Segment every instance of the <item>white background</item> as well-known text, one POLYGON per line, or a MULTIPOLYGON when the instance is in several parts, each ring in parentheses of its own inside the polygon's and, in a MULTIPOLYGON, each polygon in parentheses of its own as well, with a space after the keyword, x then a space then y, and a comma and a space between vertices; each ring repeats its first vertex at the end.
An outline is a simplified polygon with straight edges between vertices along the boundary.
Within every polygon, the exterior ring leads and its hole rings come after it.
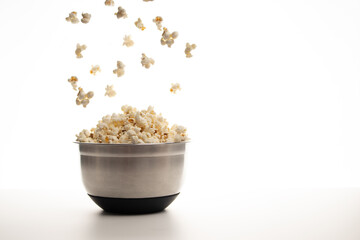
POLYGON ((157 0, 148 3, 137 0, 114 1, 126 9, 129 17, 125 20, 115 18, 116 7, 105 7, 102 1, 73 1, 18 0, 0 2, 0 102, 1 106, 0 169, 0 188, 82 188, 77 145, 73 143, 76 134, 84 128, 92 128, 103 115, 119 112, 122 105, 127 104, 143 109, 151 104, 171 122, 186 126, 192 141, 188 150, 186 182, 183 191, 211 191, 221 194, 235 194, 242 188, 265 187, 360 187, 359 161, 360 123, 360 1, 259 1, 197 1, 191 0, 173 1, 157 0), (86 91, 93 90, 96 94, 86 109, 75 105, 76 93, 66 79, 73 75, 79 76, 79 83, 86 91), (160 45, 160 32, 151 20, 158 15, 164 18, 164 25, 171 31, 178 31, 180 35, 171 49, 160 45), (71 24, 64 19, 72 11, 92 13, 90 24, 71 24), (118 59, 126 63, 125 75, 119 79, 112 73, 118 59), (140 65, 141 52, 155 59, 155 65, 147 70, 140 65), (194 58, 186 59, 184 52, 186 42, 196 43, 198 47, 193 53, 194 58), (84 59, 77 59, 74 54, 76 43, 86 44, 89 48, 83 52, 84 59), (106 84, 113 84, 117 92, 116 98, 104 98, 106 84), (121 46, 124 34, 131 34, 135 42, 134 47, 128 48, 121 46), (183 89, 176 95, 170 94, 169 89, 173 82, 179 82, 183 89), (90 66, 98 63, 102 70, 96 77, 89 74, 90 66), (139 16, 147 28, 142 32, 133 25, 139 16))

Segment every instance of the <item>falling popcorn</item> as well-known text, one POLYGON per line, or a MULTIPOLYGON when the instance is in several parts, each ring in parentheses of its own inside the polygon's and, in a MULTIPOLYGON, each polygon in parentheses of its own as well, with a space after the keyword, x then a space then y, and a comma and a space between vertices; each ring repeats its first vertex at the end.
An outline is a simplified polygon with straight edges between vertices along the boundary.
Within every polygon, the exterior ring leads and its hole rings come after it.
POLYGON ((180 85, 179 83, 176 83, 171 85, 173 86, 170 88, 170 92, 174 93, 175 94, 178 89, 180 91, 181 90, 180 85))
POLYGON ((81 20, 82 23, 86 24, 90 21, 91 15, 92 14, 86 13, 82 13, 82 17, 83 17, 81 20))
POLYGON ((196 44, 192 44, 186 43, 186 47, 185 52, 187 58, 188 58, 192 57, 191 51, 195 49, 196 49, 196 44))
POLYGON ((78 78, 76 76, 72 76, 69 80, 68 78, 68 81, 72 86, 75 91, 76 91, 78 87, 77 86, 78 78))
POLYGON ((125 71, 124 70, 125 65, 120 61, 117 61, 117 68, 113 70, 113 73, 118 75, 116 76, 119 77, 123 76, 125 71))
POLYGON ((164 27, 163 30, 164 30, 162 36, 161 41, 161 45, 166 45, 170 48, 174 42, 174 38, 175 40, 178 36, 178 32, 174 31, 176 32, 170 33, 167 28, 164 27))
POLYGON ((155 63, 155 62, 152 58, 148 58, 143 52, 142 54, 141 63, 143 67, 148 68, 146 69, 151 68, 149 67, 155 63))
POLYGON ((79 22, 79 19, 77 17, 77 12, 73 11, 74 12, 69 13, 69 17, 64 18, 67 19, 65 20, 72 23, 75 24, 79 22))
POLYGON ((114 6, 114 1, 112 0, 106 0, 105 3, 106 6, 114 6))
POLYGON ((138 19, 135 23, 135 26, 143 31, 144 30, 147 28, 145 27, 144 26, 141 19, 139 17, 138 19))
POLYGON ((154 20, 153 18, 153 21, 156 25, 159 31, 160 30, 161 32, 162 28, 162 24, 163 18, 161 16, 157 16, 154 20))
POLYGON ((89 93, 85 93, 85 91, 80 87, 77 89, 79 90, 76 100, 76 104, 78 105, 82 105, 85 109, 88 104, 89 104, 89 100, 94 96, 94 93, 91 91, 87 92, 89 93))
POLYGON ((113 85, 109 86, 108 84, 105 90, 106 90, 105 96, 114 97, 116 94, 115 90, 113 89, 113 85))
POLYGON ((121 18, 125 18, 123 19, 127 18, 127 14, 125 9, 123 9, 120 5, 118 8, 118 12, 113 15, 116 15, 118 19, 121 18))
POLYGON ((101 72, 100 66, 98 65, 93 66, 92 64, 92 67, 90 71, 90 74, 93 74, 95 76, 97 72, 101 72))
POLYGON ((85 50, 86 50, 87 46, 85 45, 81 45, 78 43, 76 47, 75 53, 77 58, 83 58, 83 55, 80 53, 85 50))
POLYGON ((123 39, 124 40, 123 45, 127 46, 125 47, 130 47, 134 45, 134 44, 133 40, 132 40, 130 35, 125 35, 123 39))
MULTIPOLYGON (((104 131, 102 121, 109 120, 109 116, 105 116, 97 129, 93 129, 90 131, 82 132, 77 136, 79 141, 91 142, 116 143, 143 143, 178 142, 188 140, 186 133, 186 128, 176 125, 169 128, 165 119, 161 115, 156 115, 151 105, 148 110, 136 111, 136 109, 129 106, 122 106, 124 113, 111 116, 110 124, 121 122, 120 124, 121 132, 116 128, 112 129, 117 135, 108 134, 104 139, 102 133, 95 137, 97 131, 104 131), (126 121, 118 120, 126 117, 126 121), (84 137, 85 135, 86 139, 79 139, 84 137)), ((176 31, 171 33, 167 28, 162 26, 164 20, 160 15, 151 20, 154 22, 158 30, 162 31, 161 40, 161 45, 167 45, 170 49, 180 34, 176 31)), ((72 76, 68 80, 74 90, 78 91, 76 99, 76 105, 82 105, 85 109, 94 95, 94 91, 85 92, 82 88, 77 86, 78 80, 77 76, 72 76)), ((156 62, 151 58, 142 53, 141 60, 141 64, 144 68, 148 69, 156 62)), ((112 72, 118 77, 124 76, 125 71, 125 66, 122 61, 117 61, 117 67, 112 72)), ((74 10, 65 19, 73 24, 77 24, 80 18, 74 10)), ((83 58, 82 52, 88 48, 85 44, 82 45, 77 43, 75 53, 77 58, 83 58)), ((105 96, 112 98, 117 94, 114 89, 114 85, 107 85, 105 89, 105 96)), ((192 44, 186 43, 185 53, 187 58, 192 57, 191 51, 197 48, 196 44, 192 44)), ((125 9, 120 6, 115 14, 118 19, 123 18, 129 18, 125 9)), ((134 42, 131 38, 131 35, 125 35, 123 38, 123 46, 130 47, 134 46, 134 42)), ((171 83, 170 92, 174 94, 182 90, 179 83, 171 83)), ((81 23, 87 24, 91 19, 91 13, 82 13, 81 23)), ((139 17, 133 24, 143 32, 146 28, 139 17)), ((91 66, 90 74, 96 75, 101 70, 99 65, 91 66)), ((105 0, 105 6, 114 6, 114 0, 105 0)), ((145 2, 150 2, 154 0, 142 0, 145 2)))

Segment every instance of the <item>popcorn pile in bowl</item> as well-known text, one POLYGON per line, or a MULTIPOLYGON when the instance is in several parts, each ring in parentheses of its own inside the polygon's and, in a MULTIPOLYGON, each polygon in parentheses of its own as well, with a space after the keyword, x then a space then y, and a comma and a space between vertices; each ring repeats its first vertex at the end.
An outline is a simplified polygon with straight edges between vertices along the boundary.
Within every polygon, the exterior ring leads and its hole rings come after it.
POLYGON ((78 134, 76 141, 80 142, 93 143, 119 144, 167 143, 188 141, 189 139, 186 132, 187 131, 185 127, 175 124, 170 128, 165 118, 160 114, 156 114, 153 107, 149 106, 147 110, 138 111, 137 109, 127 105, 123 105, 121 109, 124 113, 120 114, 105 115, 98 123, 97 126, 89 131, 85 129, 78 134))

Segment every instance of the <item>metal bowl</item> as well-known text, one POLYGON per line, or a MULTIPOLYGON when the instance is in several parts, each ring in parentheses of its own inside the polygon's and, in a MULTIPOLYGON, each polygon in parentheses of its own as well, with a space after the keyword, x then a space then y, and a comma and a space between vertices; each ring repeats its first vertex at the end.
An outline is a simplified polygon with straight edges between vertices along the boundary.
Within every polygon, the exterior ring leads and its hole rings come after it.
POLYGON ((179 194, 183 176, 185 150, 187 142, 182 142, 178 143, 144 144, 111 144, 89 143, 78 143, 81 157, 81 170, 83 183, 89 196, 99 207, 108 212, 127 214, 139 214, 156 212, 161 211, 170 205, 179 194))

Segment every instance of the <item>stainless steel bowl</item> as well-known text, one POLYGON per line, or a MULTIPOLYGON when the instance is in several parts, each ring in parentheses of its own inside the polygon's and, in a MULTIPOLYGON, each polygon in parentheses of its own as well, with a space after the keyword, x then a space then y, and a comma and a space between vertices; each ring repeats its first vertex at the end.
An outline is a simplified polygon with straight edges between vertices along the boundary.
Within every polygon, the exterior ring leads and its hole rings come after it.
POLYGON ((179 143, 145 144, 116 144, 78 143, 80 150, 82 179, 88 194, 96 204, 106 211, 111 212, 131 214, 157 212, 165 209, 176 198, 179 193, 182 182, 184 165, 184 156, 187 142, 181 142, 179 143))

